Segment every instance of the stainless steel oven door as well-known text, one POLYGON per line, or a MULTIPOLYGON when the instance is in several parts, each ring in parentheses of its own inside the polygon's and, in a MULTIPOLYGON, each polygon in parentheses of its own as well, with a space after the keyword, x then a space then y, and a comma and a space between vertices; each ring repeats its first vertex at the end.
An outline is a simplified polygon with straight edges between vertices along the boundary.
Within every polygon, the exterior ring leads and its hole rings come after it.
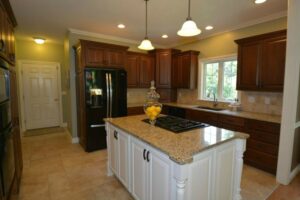
POLYGON ((0 146, 1 150, 1 174, 2 190, 3 194, 2 194, 5 198, 3 199, 7 198, 9 192, 12 185, 13 180, 15 173, 14 148, 12 128, 10 126, 5 132, 1 133, 0 137, 2 141, 0 146))
POLYGON ((7 101, 0 103, 0 132, 1 132, 8 128, 11 124, 11 103, 8 99, 7 101))
MULTIPOLYGON (((9 72, 8 70, 0 66, 0 103, 9 99, 10 97, 10 87, 9 72)), ((1 61, 0 63, 1 65, 1 61)))

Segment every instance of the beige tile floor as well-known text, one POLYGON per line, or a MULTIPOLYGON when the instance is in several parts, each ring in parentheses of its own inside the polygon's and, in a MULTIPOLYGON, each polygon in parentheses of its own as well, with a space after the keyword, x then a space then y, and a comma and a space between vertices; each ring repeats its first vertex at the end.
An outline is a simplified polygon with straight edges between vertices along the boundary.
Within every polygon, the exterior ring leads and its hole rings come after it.
MULTIPOLYGON (((52 133, 52 134, 29 137, 22 138, 24 167, 19 198, 21 200, 129 200, 133 199, 130 195, 114 177, 107 177, 106 172, 107 152, 104 150, 91 153, 85 153, 79 144, 70 144, 70 138, 67 132, 52 133)), ((241 184, 242 188, 242 197, 246 200, 265 200, 269 195, 277 186, 274 176, 251 167, 245 166, 243 174, 243 179, 241 184)))

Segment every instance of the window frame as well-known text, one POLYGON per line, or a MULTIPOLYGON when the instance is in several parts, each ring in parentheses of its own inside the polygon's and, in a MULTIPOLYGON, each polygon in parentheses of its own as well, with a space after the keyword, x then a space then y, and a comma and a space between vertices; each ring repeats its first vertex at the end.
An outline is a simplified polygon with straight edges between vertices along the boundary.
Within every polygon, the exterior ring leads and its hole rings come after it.
MULTIPOLYGON (((205 66, 206 64, 215 62, 219 63, 218 76, 218 94, 216 94, 216 99, 217 97, 218 102, 222 102, 229 103, 234 102, 234 100, 227 100, 219 97, 223 97, 222 96, 224 77, 224 62, 229 61, 236 60, 237 62, 237 54, 232 54, 223 56, 218 57, 214 57, 205 59, 200 59, 199 62, 198 73, 199 71, 198 78, 198 100, 210 101, 214 101, 213 100, 212 98, 207 98, 205 95, 205 89, 204 91, 205 85, 205 80, 204 76, 206 73, 206 68, 205 66)), ((240 93, 237 89, 237 98, 240 99, 240 93)))

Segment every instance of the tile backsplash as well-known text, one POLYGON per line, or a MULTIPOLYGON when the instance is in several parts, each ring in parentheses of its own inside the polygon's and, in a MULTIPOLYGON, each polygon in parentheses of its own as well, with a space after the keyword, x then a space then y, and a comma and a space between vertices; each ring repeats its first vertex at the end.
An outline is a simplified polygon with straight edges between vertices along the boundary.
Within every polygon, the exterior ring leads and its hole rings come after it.
POLYGON ((146 95, 148 91, 148 89, 137 89, 133 88, 131 89, 127 89, 127 104, 144 104, 144 103, 146 99, 146 95))
MULTIPOLYGON (((241 91, 240 94, 241 99, 240 100, 241 106, 241 110, 251 112, 268 114, 277 115, 281 115, 282 109, 282 105, 283 95, 282 93, 260 92, 255 92, 241 91)), ((208 101, 198 100, 198 89, 194 90, 180 89, 178 91, 178 96, 177 101, 178 103, 187 104, 192 104, 206 106, 212 106, 212 102, 208 101)), ((219 103, 219 106, 225 108, 228 106, 228 103, 219 103)))

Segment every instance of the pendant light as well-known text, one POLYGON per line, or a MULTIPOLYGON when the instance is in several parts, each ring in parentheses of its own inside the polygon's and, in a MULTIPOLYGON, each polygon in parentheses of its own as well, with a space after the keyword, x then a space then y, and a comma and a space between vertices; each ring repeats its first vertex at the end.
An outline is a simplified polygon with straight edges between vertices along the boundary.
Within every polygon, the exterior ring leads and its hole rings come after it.
POLYGON ((151 41, 148 38, 148 29, 147 25, 148 27, 147 20, 148 16, 147 15, 148 15, 147 10, 147 2, 150 0, 145 0, 146 4, 146 14, 145 21, 146 21, 145 25, 146 23, 145 37, 144 39, 138 47, 139 49, 146 50, 152 50, 155 48, 152 45, 151 41))
POLYGON ((177 33, 179 36, 188 37, 199 35, 201 32, 201 31, 197 26, 196 24, 192 19, 190 15, 190 0, 188 0, 189 4, 188 5, 188 16, 186 20, 183 24, 181 28, 177 33))

